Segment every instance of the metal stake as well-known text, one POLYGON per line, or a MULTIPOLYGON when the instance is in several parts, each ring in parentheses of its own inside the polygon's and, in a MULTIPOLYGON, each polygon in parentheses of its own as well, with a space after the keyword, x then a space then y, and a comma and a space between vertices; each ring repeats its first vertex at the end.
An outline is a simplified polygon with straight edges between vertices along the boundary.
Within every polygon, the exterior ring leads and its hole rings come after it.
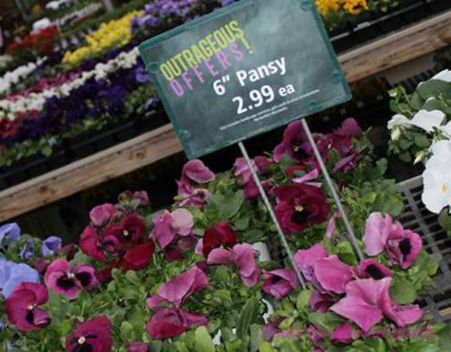
POLYGON ((358 245, 358 241, 356 237, 350 222, 346 211, 340 199, 335 185, 327 169, 320 153, 317 146, 312 133, 305 118, 301 120, 301 121, 306 134, 310 144, 311 144, 313 150, 329 189, 338 208, 340 214, 344 222, 348 237, 356 253, 360 260, 362 260, 363 256, 361 251, 358 245))
POLYGON ((268 210, 272 220, 274 223, 281 241, 284 247, 294 270, 295 271, 300 284, 303 289, 306 289, 306 284, 301 272, 297 267, 292 253, 288 243, 286 239, 280 224, 276 216, 258 175, 253 162, 250 158, 246 149, 242 141, 238 143, 238 144, 242 154, 251 172, 253 179, 256 184, 260 194, 268 210))

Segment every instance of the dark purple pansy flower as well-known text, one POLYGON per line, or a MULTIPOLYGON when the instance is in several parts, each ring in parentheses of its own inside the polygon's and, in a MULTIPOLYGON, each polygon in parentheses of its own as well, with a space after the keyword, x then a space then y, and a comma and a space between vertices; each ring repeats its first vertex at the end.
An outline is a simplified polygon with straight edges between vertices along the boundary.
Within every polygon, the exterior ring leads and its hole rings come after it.
POLYGON ((10 322, 21 332, 27 332, 36 330, 47 327, 50 324, 51 320, 47 312, 38 307, 48 302, 48 294, 44 286, 36 283, 23 283, 18 286, 7 300, 5 304, 5 311, 8 316, 10 322))
POLYGON ((109 319, 104 316, 100 316, 85 322, 77 324, 77 325, 71 334, 66 338, 65 349, 66 352, 110 352, 112 347, 113 341, 111 334, 112 325, 109 319))
POLYGON ((89 290, 95 288, 99 283, 95 274, 95 269, 86 265, 78 265, 73 268, 70 265, 66 260, 58 259, 53 262, 47 269, 44 278, 47 287, 57 294, 64 295, 70 299, 74 299, 78 297, 79 292, 83 289, 89 290))
POLYGON ((360 278, 370 278, 378 280, 388 277, 392 277, 393 275, 392 271, 382 264, 373 259, 367 259, 361 261, 357 269, 357 272, 360 278))

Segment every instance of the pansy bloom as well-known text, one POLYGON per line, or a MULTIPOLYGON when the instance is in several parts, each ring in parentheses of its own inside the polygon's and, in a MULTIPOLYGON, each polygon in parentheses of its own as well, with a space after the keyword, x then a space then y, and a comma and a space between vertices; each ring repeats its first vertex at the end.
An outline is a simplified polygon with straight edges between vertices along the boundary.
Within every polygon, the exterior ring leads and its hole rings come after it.
POLYGON ((51 321, 50 317, 46 311, 42 310, 39 306, 46 304, 48 300, 48 294, 44 286, 36 283, 23 283, 18 286, 7 300, 5 306, 5 311, 8 316, 10 322, 21 332, 29 332, 47 327, 51 321))
POLYGON ((233 247, 237 242, 237 237, 234 231, 230 225, 224 222, 220 222, 215 226, 207 229, 204 234, 202 241, 202 252, 205 257, 208 257, 209 253, 214 249, 223 246, 227 248, 233 247))
POLYGON ((392 282, 392 278, 385 278, 380 280, 368 279, 355 280, 347 284, 346 289, 346 296, 330 308, 334 312, 356 323, 362 330, 366 332, 381 321, 385 317, 394 322, 400 328, 413 324, 419 321, 423 314, 421 309, 417 305, 403 306, 398 305, 390 298, 389 291, 392 282))
POLYGON ((99 283, 96 277, 94 268, 86 265, 78 265, 73 268, 70 265, 66 260, 58 259, 53 262, 47 269, 44 278, 47 287, 57 294, 63 295, 71 299, 77 298, 79 293, 82 289, 89 290, 95 288, 99 283))
POLYGON ((117 211, 115 206, 112 204, 107 203, 105 204, 99 205, 95 207, 91 210, 89 215, 92 222, 94 226, 99 227, 103 226, 107 224, 114 219, 115 216, 117 211))
POLYGON ((104 316, 100 316, 86 322, 77 324, 77 325, 73 331, 66 339, 65 348, 66 352, 108 352, 112 349, 113 340, 111 335, 112 325, 109 319, 104 316))
POLYGON ((236 266, 239 271, 240 276, 244 285, 248 287, 254 287, 259 281, 260 272, 255 259, 258 255, 258 252, 254 250, 252 246, 248 244, 237 244, 230 250, 222 248, 218 248, 211 251, 207 259, 208 265, 224 265, 231 264, 236 266))
POLYGON ((301 184, 294 184, 286 186, 280 187, 274 190, 277 197, 277 204, 275 210, 276 215, 283 229, 288 236, 294 233, 300 233, 311 226, 321 224, 327 220, 329 210, 329 206, 326 198, 323 192, 317 187, 301 184))
POLYGON ((263 274, 264 282, 262 287, 263 291, 271 295, 277 299, 280 300, 287 296, 294 290, 298 287, 298 280, 296 274, 293 270, 287 269, 277 269, 263 274))
POLYGON ((120 223, 112 225, 106 228, 104 232, 104 237, 114 236, 119 239, 122 244, 126 246, 132 246, 140 241, 144 237, 146 229, 145 223, 137 213, 131 213, 122 219, 120 223))
POLYGON ((403 269, 407 269, 411 267, 422 250, 422 241, 419 235, 409 230, 405 230, 399 222, 394 222, 392 218, 388 215, 383 215, 379 213, 372 213, 367 221, 365 232, 363 239, 366 249, 366 253, 370 256, 375 256, 385 251, 389 259, 392 264, 397 264, 403 269))
POLYGON ((95 260, 103 262, 107 261, 107 256, 114 254, 117 252, 120 245, 119 239, 115 236, 111 236, 101 237, 93 227, 86 227, 81 236, 80 244, 80 248, 82 252, 90 257, 95 260))

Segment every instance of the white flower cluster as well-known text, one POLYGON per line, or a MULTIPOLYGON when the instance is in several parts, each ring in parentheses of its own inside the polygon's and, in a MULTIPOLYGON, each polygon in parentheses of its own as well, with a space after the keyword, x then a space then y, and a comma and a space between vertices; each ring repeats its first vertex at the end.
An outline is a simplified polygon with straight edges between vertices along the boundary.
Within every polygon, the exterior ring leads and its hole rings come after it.
MULTIPOLYGON (((401 114, 395 115, 388 124, 388 128, 392 131, 392 136, 400 133, 398 128, 410 128, 414 126, 423 130, 431 135, 432 145, 430 149, 431 155, 426 163, 426 169, 423 175, 423 180, 424 188, 422 196, 422 200, 428 210, 436 214, 440 214, 444 208, 449 207, 451 211, 451 122, 447 122, 446 114, 439 110, 428 111, 424 110, 419 110, 411 120, 401 114), (435 132, 439 132, 439 138, 434 138, 435 132)), ((444 70, 431 79, 451 82, 451 70, 444 70)))
POLYGON ((69 96, 72 90, 79 88, 87 81, 92 78, 98 81, 107 78, 109 74, 113 73, 121 69, 129 69, 136 65, 139 54, 137 47, 130 51, 121 53, 115 58, 106 63, 98 63, 93 70, 84 72, 77 78, 60 86, 55 87, 36 93, 32 93, 27 96, 14 100, 0 99, 0 120, 7 118, 10 120, 15 120, 15 114, 21 112, 25 112, 33 110, 40 111, 43 109, 45 102, 47 98, 69 96))
POLYGON ((4 76, 0 78, 0 94, 8 93, 13 85, 18 83, 27 77, 37 69, 41 64, 45 62, 46 58, 40 58, 34 63, 31 62, 25 65, 16 68, 15 70, 7 72, 4 76))

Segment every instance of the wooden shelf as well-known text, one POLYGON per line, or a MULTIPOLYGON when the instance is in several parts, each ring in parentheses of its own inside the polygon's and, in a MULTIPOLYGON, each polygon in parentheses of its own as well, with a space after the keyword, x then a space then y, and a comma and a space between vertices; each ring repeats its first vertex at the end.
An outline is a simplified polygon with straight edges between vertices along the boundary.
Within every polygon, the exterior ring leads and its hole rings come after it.
MULTIPOLYGON (((167 125, 106 150, 0 192, 0 221, 4 221, 38 208, 131 172, 182 151, 171 125, 167 125)), ((344 71, 349 81, 354 82, 425 55, 447 46, 451 43, 451 10, 440 15, 352 50, 339 56, 344 71)))

